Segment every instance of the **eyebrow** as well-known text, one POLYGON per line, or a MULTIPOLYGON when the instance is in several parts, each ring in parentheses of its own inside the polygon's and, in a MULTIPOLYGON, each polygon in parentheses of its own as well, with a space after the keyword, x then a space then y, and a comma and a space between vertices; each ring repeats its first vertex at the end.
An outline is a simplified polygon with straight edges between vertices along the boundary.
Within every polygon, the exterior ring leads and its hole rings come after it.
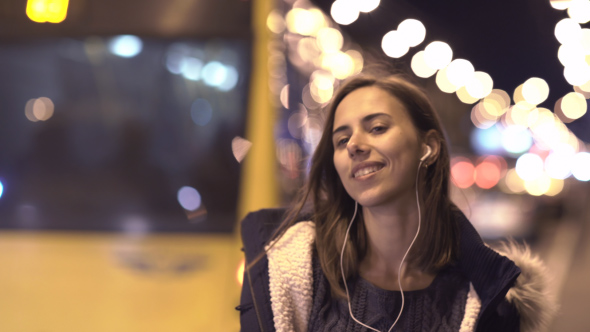
MULTIPOLYGON (((377 117, 384 116, 391 118, 391 115, 386 113, 372 113, 374 114, 370 114, 362 118, 361 122, 365 123, 369 122, 375 118, 377 117)), ((349 126, 347 125, 343 125, 333 130, 332 136, 342 131, 349 129, 349 126)))

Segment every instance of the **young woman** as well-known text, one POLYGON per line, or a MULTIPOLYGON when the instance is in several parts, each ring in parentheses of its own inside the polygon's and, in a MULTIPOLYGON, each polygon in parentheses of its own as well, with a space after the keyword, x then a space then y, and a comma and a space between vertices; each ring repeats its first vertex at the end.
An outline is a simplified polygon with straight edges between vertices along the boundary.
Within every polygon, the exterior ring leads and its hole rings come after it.
POLYGON ((247 263, 240 307, 242 331, 532 331, 546 323, 552 308, 546 298, 542 264, 526 251, 520 252, 512 246, 505 247, 513 256, 512 260, 488 248, 465 217, 449 199, 450 164, 448 148, 438 117, 424 92, 400 76, 379 77, 362 75, 353 78, 341 86, 328 109, 324 132, 313 157, 308 181, 299 200, 287 215, 281 210, 264 210, 249 214, 242 224, 242 235, 247 263))

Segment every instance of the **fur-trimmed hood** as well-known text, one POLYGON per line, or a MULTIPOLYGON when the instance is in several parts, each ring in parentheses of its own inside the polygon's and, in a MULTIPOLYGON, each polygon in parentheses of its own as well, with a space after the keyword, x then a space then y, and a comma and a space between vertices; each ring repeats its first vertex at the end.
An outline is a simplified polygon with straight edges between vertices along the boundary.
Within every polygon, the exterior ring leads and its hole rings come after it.
POLYGON ((543 327, 547 327, 557 311, 557 306, 554 295, 551 294, 549 285, 551 281, 549 274, 541 260, 536 256, 531 253, 530 248, 526 245, 520 245, 513 241, 504 242, 504 243, 494 250, 510 259, 522 270, 513 287, 506 293, 506 299, 515 306, 520 315, 520 323, 521 331, 538 331, 543 327))

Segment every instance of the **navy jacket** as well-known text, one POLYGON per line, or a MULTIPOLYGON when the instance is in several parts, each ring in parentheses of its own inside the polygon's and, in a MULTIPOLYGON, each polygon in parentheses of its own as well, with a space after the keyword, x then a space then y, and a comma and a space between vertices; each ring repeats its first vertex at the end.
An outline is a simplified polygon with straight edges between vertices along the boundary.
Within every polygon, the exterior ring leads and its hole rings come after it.
MULTIPOLYGON (((476 329, 477 332, 519 331, 519 314, 514 306, 505 300, 506 293, 514 284, 521 271, 511 260, 499 254, 485 245, 476 230, 462 213, 458 212, 455 217, 459 220, 461 245, 458 264, 460 269, 473 285, 481 301, 481 308, 476 329)), ((249 270, 245 272, 240 304, 237 308, 240 312, 241 332, 275 332, 269 287, 268 260, 265 256, 249 270)), ((244 248, 247 263, 253 261, 263 250, 273 232, 283 219, 285 209, 267 209, 251 213, 242 221, 241 230, 244 248)))

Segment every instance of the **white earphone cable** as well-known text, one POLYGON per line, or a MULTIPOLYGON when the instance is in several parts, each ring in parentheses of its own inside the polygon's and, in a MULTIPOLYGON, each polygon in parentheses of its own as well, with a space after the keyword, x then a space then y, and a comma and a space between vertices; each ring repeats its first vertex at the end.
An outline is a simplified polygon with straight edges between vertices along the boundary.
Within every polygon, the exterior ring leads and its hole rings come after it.
MULTIPOLYGON (((418 190, 418 181, 420 170, 423 160, 421 159, 419 163, 418 170, 415 183, 416 187, 416 199, 418 211, 418 226, 417 231, 411 243, 403 257, 398 270, 398 284, 400 289, 402 302, 400 310, 398 315, 392 326, 389 328, 388 332, 390 332, 397 323, 400 318, 404 308, 405 301, 401 281, 401 275, 403 264, 409 252, 417 238, 420 230, 421 222, 421 213, 418 190)), ((350 316, 357 323, 367 328, 377 332, 382 332, 361 322, 353 315, 352 311, 350 298, 343 267, 343 256, 350 229, 355 219, 358 208, 358 202, 355 201, 355 208, 353 216, 347 230, 341 252, 340 262, 343 281, 346 293, 350 316)))

